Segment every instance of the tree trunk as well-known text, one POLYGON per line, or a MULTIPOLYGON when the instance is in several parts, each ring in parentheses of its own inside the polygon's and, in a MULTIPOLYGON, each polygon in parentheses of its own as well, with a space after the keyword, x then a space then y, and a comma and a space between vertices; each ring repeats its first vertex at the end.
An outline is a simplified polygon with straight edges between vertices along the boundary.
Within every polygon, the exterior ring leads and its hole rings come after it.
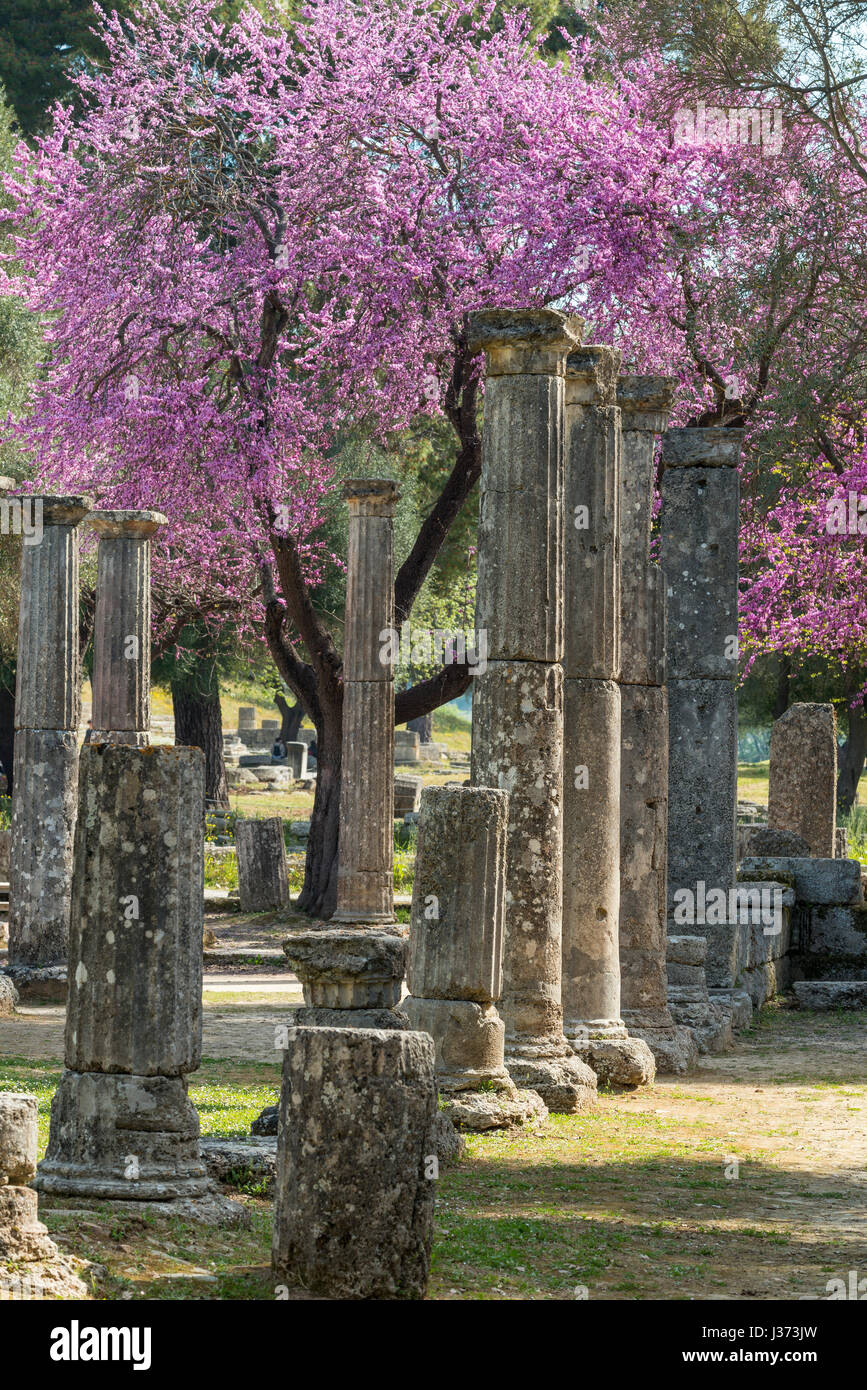
POLYGON ((773 716, 775 720, 780 718, 788 709, 790 701, 791 667, 791 661, 789 655, 784 655, 779 658, 776 695, 773 716))
POLYGON ((307 844, 304 885, 295 905, 299 910, 321 918, 330 918, 336 908, 339 828, 339 807, 342 753, 342 687, 337 687, 334 700, 323 698, 320 691, 321 715, 316 722, 317 752, 317 770, 314 799, 307 844))
POLYGON ((11 796, 13 775, 15 689, 14 679, 10 688, 4 683, 0 685, 0 759, 7 777, 7 784, 8 792, 11 796))
POLYGON ((205 796, 223 810, 229 808, 228 787, 223 752, 222 719, 217 675, 212 663, 200 663, 191 675, 186 673, 171 682, 176 745, 200 747, 205 754, 205 796))
POLYGON ((279 692, 275 696, 275 703, 281 716, 280 740, 285 744, 296 741, 303 719, 304 711, 300 702, 296 702, 294 706, 290 706, 286 699, 279 692))
POLYGON ((433 741, 433 714, 430 713, 409 721, 407 725, 408 730, 418 733, 422 744, 426 744, 433 741))
POLYGON ((838 779, 837 800, 839 812, 846 814, 850 813, 856 801, 858 784, 863 771, 867 754, 867 713, 862 705, 848 708, 848 716, 849 726, 847 739, 838 751, 838 779))

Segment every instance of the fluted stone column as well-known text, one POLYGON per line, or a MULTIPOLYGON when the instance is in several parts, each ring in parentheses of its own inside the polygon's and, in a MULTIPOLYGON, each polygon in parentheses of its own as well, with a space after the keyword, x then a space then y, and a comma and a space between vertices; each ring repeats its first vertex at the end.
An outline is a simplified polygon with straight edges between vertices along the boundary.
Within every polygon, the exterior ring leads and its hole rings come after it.
POLYGON ((666 854, 668 787, 668 708, 665 681, 665 586, 661 569, 650 560, 656 436, 665 431, 675 384, 673 377, 623 375, 618 379, 617 400, 621 413, 621 675, 620 884, 620 948, 622 1017, 631 1035, 644 1039, 653 1051, 659 1073, 683 1073, 695 1064, 698 1049, 690 1029, 675 1024, 667 1002, 666 947, 666 854))
POLYGON ((40 1191, 103 1198, 160 1200, 201 1195, 211 1190, 199 1150, 199 1118, 188 1097, 186 1077, 200 1063, 203 906, 204 757, 199 749, 180 747, 137 748, 100 742, 82 749, 70 944, 70 983, 65 1036, 65 1069, 52 1104, 49 1145, 36 1181, 40 1191))
POLYGON ((502 992, 502 975, 508 794, 503 790, 455 785, 426 789, 422 796, 414 879, 407 979, 411 995, 402 1002, 412 1028, 432 1035, 436 1049, 436 1071, 441 1103, 457 1127, 470 1130, 514 1127, 545 1118, 547 1110, 536 1092, 518 1090, 504 1066, 504 1026, 495 1005, 502 992))
POLYGON ((94 628, 92 740, 142 746, 149 743, 150 713, 150 540, 159 527, 166 524, 166 517, 155 511, 93 511, 86 520, 98 535, 98 568, 94 628))
POLYGON ((402 991, 408 932, 395 922, 393 903, 393 814, 394 702, 392 645, 385 635, 394 627, 393 526, 399 491, 393 480, 359 479, 343 483, 350 512, 343 678, 343 723, 337 909, 327 926, 292 932, 283 949, 303 984, 306 1007, 295 1016, 298 1024, 370 1028, 406 1027, 406 1015, 395 1010, 402 991))
POLYGON ((596 1076, 574 1054, 563 1033, 561 991, 563 712, 562 644, 563 640, 563 389, 565 354, 578 345, 579 323, 554 310, 516 311, 488 310, 470 316, 469 335, 475 351, 485 351, 487 364, 478 562, 477 628, 487 632, 489 660, 485 673, 476 679, 473 705, 472 784, 507 789, 510 797, 506 861, 506 914, 502 1016, 506 1027, 505 1064, 516 1085, 537 1091, 550 1110, 572 1113, 593 1104, 596 1076))
POLYGON ((14 775, 10 872, 9 964, 29 968, 65 965, 67 956, 80 709, 79 596, 78 526, 92 504, 85 496, 50 497, 42 495, 30 498, 34 523, 41 508, 41 536, 33 545, 27 537, 22 544, 15 724, 14 775))
POLYGON ((337 908, 332 921, 393 923, 393 834, 394 688, 392 662, 383 659, 383 631, 394 627, 393 515, 399 495, 397 484, 388 480, 360 479, 343 483, 349 510, 349 535, 343 675, 344 697, 337 908))
POLYGON ((653 1079, 656 1064, 646 1044, 629 1036, 620 1015, 619 914, 620 893, 620 690, 617 683, 620 667, 620 417, 615 400, 620 354, 605 346, 589 346, 569 354, 566 365, 565 402, 565 511, 567 519, 565 554, 565 633, 563 667, 565 677, 563 959, 564 1032, 578 1053, 606 1083, 624 1086, 644 1085, 653 1079))
POLYGON ((669 716, 668 900, 669 932, 678 935, 689 933, 707 936, 707 977, 709 986, 730 990, 735 984, 745 945, 739 925, 727 920, 728 893, 735 881, 736 851, 738 596, 739 463, 743 430, 714 427, 673 429, 663 437, 662 463, 661 560, 667 587, 667 675, 669 716), (683 903, 696 902, 695 921, 684 923, 683 903))

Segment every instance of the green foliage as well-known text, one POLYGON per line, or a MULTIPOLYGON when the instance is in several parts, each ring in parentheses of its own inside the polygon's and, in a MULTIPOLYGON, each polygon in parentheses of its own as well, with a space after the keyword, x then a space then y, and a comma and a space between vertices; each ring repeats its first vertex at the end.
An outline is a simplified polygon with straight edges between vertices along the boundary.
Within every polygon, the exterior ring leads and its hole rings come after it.
MULTIPOLYGON (((69 100, 74 94, 68 79, 81 64, 99 62, 103 53, 102 46, 91 31, 94 21, 92 0, 3 0, 0 4, 0 76, 24 133, 30 136, 44 126, 50 108, 57 99, 69 100)), ((124 0, 113 0, 104 8, 123 14, 130 14, 132 6, 124 0)))

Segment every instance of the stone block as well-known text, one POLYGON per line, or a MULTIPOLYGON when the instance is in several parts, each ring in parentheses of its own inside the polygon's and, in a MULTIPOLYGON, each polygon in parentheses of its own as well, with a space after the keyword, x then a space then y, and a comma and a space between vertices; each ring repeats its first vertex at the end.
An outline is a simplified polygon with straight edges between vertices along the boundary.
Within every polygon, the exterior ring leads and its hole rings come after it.
POLYGON ((503 1062, 505 1028, 494 1006, 490 1004, 483 1005, 467 1000, 426 999, 409 996, 402 1002, 412 1029, 429 1034, 434 1040, 437 1083, 441 1090, 475 1089, 482 1082, 506 1078, 503 1062))
POLYGON ((793 988, 798 1005, 802 1008, 824 1011, 835 1009, 858 1010, 867 1009, 867 980, 851 981, 825 981, 813 980, 795 982, 793 988))
POLYGON ((800 903, 828 904, 857 904, 863 901, 860 864, 856 860, 825 859, 790 856, 750 856, 741 862, 741 878, 762 876, 767 879, 777 879, 784 882, 793 875, 796 898, 800 903))

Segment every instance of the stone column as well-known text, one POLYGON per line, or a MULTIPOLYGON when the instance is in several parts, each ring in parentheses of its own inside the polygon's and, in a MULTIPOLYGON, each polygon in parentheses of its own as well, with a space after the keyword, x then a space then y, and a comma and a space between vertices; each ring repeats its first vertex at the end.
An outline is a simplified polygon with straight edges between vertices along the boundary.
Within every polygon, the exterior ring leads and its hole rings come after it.
POLYGON ((665 587, 661 569, 650 558, 656 436, 665 431, 675 385, 674 377, 623 375, 617 382, 617 402, 621 412, 621 626, 620 941, 622 1017, 631 1035, 646 1040, 655 1057, 658 1072, 682 1074, 697 1062, 697 1046, 690 1029, 676 1025, 668 1007, 666 963, 666 854, 668 783, 668 708, 665 681, 665 587))
POLYGON ((87 1287, 75 1274, 72 1262, 61 1254, 38 1217, 38 1197, 31 1184, 36 1171, 38 1106, 36 1097, 14 1092, 0 1094, 0 1300, 60 1298, 85 1298, 87 1287))
POLYGON ((669 932, 680 935, 690 932, 707 937, 707 978, 710 986, 731 990, 742 962, 743 934, 728 918, 728 894, 735 881, 736 852, 738 597, 739 464, 744 431, 711 427, 670 430, 663 438, 662 463, 661 560, 668 592, 666 658, 669 711, 668 888, 669 932))
POLYGON ((506 1029, 505 1061, 516 1084, 536 1091, 551 1110, 572 1114, 593 1104, 597 1078, 575 1055, 563 1033, 561 995, 563 708, 562 646, 563 640, 563 399, 565 356, 578 345, 579 323, 554 310, 488 310, 470 316, 469 332, 474 351, 485 351, 487 366, 479 538, 476 628, 487 632, 489 660, 484 674, 476 678, 473 711, 471 782, 506 789, 510 795, 506 864, 506 914, 502 1014, 506 1029))
POLYGON ((435 1129, 437 1110, 433 1043, 425 1033, 347 1028, 291 1027, 284 1059, 278 1136, 272 1264, 276 1280, 302 1287, 314 1296, 336 1299, 423 1299, 429 1274, 437 1167, 435 1129))
POLYGON ((770 741, 768 820, 768 828, 795 832, 807 842, 812 857, 835 858, 836 845, 837 735, 836 714, 832 704, 794 703, 772 726, 770 741))
POLYGON ((150 539, 159 527, 166 524, 166 517, 155 511, 93 511, 86 519, 99 538, 97 586, 94 625, 92 740, 142 746, 148 745, 150 722, 150 539))
POLYGON ((199 1150, 199 1120, 187 1093, 186 1075, 198 1067, 201 1053, 203 886, 204 760, 199 749, 180 747, 136 748, 99 742, 82 749, 70 943, 70 977, 65 1040, 65 1069, 52 1104, 48 1149, 36 1180, 40 1191, 100 1198, 160 1200, 205 1194, 210 1186, 199 1150))
POLYGON ((10 875, 9 964, 29 968, 65 965, 67 957, 80 712, 79 593, 78 526, 92 504, 85 496, 53 497, 42 495, 31 498, 33 530, 22 542, 21 579, 16 687, 14 774, 10 875))
POLYGON ((442 1106, 458 1128, 478 1131, 519 1126, 548 1115, 536 1092, 518 1090, 504 1066, 504 1026, 495 1006, 502 992, 503 933, 505 910, 505 863, 509 795, 503 790, 455 785, 426 789, 422 798, 415 869, 407 979, 411 994, 402 1002, 412 1028, 432 1035, 436 1049, 436 1073, 442 1106))
POLYGON ((408 931, 395 923, 393 904, 393 817, 394 703, 392 643, 387 636, 394 624, 393 519, 399 492, 393 480, 359 479, 343 483, 350 514, 343 676, 343 756, 341 780, 337 908, 328 926, 292 932, 283 949, 303 985, 306 1008, 296 1014, 298 1024, 371 1028, 406 1027, 406 1015, 394 1011, 401 997, 408 931))
POLYGON ((564 1031, 577 1052, 606 1083, 625 1087, 653 1081, 656 1063, 645 1042, 630 1037, 620 1016, 619 914, 620 897, 620 609, 620 416, 615 401, 620 354, 605 346, 590 346, 569 354, 566 365, 565 406, 565 510, 567 521, 565 553, 565 636, 563 666, 565 676, 563 958, 564 1031))
POLYGON ((360 479, 343 483, 349 510, 349 534, 343 674, 344 701, 337 901, 333 922, 393 922, 393 800, 394 710, 393 664, 383 657, 383 632, 394 627, 393 515, 399 495, 396 483, 388 480, 360 479))

